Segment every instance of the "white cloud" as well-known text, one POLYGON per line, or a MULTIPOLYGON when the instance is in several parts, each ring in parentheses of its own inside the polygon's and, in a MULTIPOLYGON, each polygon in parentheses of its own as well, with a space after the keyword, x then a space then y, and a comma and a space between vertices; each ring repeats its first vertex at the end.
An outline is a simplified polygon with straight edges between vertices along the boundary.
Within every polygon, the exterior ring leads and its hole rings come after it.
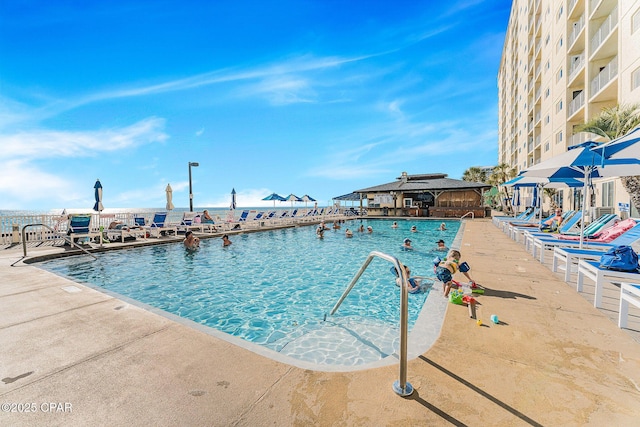
POLYGON ((0 193, 2 197, 2 209, 23 209, 28 202, 39 200, 50 200, 55 193, 55 203, 67 204, 74 204, 84 196, 76 191, 72 182, 64 179, 59 176, 42 171, 30 165, 26 161, 12 160, 4 163, 0 174, 0 193))
POLYGON ((70 131, 40 130, 20 132, 12 134, 0 134, 0 144, 3 148, 0 152, 0 160, 15 159, 26 159, 91 156, 99 152, 116 151, 148 143, 165 141, 168 137, 163 131, 165 120, 158 118, 149 118, 127 127, 88 131, 70 131))

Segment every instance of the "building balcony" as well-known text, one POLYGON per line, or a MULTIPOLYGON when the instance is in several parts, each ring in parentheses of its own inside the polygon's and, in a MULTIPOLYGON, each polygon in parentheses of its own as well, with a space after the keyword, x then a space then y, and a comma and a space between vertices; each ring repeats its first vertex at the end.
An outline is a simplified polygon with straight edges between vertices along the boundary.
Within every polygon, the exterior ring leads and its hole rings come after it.
POLYGON ((587 132, 579 132, 569 137, 568 143, 568 147, 580 144, 587 141, 595 141, 599 138, 602 138, 598 135, 593 133, 587 132))
MULTIPOLYGON (((571 30, 568 37, 568 50, 571 51, 574 44, 579 37, 582 33, 584 29, 585 25, 585 18, 583 13, 579 19, 572 24, 571 30)), ((582 39, 582 46, 575 48, 582 50, 584 47, 584 42, 582 39)))
POLYGON ((568 110, 568 116, 569 118, 573 116, 584 107, 585 103, 585 95, 583 90, 579 95, 578 95, 570 102, 568 110))
POLYGON ((618 73, 618 61, 616 56, 609 62, 591 82, 590 88, 591 88, 591 98, 593 103, 594 98, 599 97, 600 93, 604 89, 617 77, 618 73))
POLYGON ((616 6, 604 21, 591 39, 591 55, 593 55, 600 47, 617 26, 618 22, 618 9, 616 6))
POLYGON ((569 72, 569 76, 568 80, 569 84, 575 79, 581 70, 583 70, 585 66, 585 58, 584 51, 578 55, 575 55, 570 58, 569 72))

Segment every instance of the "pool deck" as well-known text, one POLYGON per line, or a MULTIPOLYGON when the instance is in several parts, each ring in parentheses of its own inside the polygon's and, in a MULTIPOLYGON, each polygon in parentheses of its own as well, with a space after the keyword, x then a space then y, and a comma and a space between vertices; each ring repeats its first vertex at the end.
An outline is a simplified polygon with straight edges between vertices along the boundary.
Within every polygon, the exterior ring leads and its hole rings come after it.
MULTIPOLYGON (((476 280, 489 289, 479 299, 479 317, 485 322, 481 327, 469 318, 466 307, 449 305, 441 335, 430 350, 408 362, 408 380, 416 391, 405 399, 394 394, 391 384, 399 378, 397 365, 350 372, 319 372, 288 366, 120 300, 22 263, 9 267, 22 256, 21 247, 0 250, 0 426, 62 425, 67 426, 107 425, 112 426, 264 426, 500 425, 637 426, 640 413, 640 314, 632 309, 631 331, 617 328, 614 301, 601 310, 594 308, 588 286, 582 296, 547 267, 532 258, 522 245, 511 240, 487 219, 467 221, 460 249, 476 280), (490 323, 490 314, 499 315, 500 325, 490 323)), ((62 248, 29 249, 29 254, 62 251, 62 248)))

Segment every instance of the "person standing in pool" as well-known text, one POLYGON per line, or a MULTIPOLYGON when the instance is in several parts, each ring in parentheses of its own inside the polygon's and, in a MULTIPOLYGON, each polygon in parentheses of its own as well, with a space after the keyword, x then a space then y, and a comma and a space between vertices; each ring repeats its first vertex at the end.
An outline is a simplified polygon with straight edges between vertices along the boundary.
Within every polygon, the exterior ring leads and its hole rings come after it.
POLYGON ((412 245, 411 246, 412 241, 410 239, 406 238, 405 238, 403 242, 402 249, 405 250, 412 250, 414 249, 412 245))
POLYGON ((223 243, 223 247, 229 246, 233 243, 229 240, 228 235, 227 236, 226 234, 222 236, 223 243))
POLYGON ((183 242, 184 245, 186 249, 191 250, 195 250, 199 248, 200 240, 199 238, 194 236, 192 231, 187 231, 185 234, 185 238, 183 242))
POLYGON ((445 231, 446 229, 446 224, 443 222, 442 222, 439 229, 441 230, 439 231, 445 231))
POLYGON ((434 249, 437 251, 448 251, 448 249, 445 245, 445 242, 441 239, 437 241, 437 247, 434 249))

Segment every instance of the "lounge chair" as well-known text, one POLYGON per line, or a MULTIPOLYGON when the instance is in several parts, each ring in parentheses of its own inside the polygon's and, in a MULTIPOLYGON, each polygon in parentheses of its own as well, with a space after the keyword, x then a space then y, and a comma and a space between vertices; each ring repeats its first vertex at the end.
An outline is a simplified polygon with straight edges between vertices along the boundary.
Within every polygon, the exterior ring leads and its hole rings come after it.
POLYGON ((178 232, 197 231, 204 232, 204 225, 200 222, 201 218, 201 214, 197 212, 184 212, 183 217, 180 223, 176 227, 178 232))
POLYGON ((533 211, 533 207, 529 207, 522 212, 514 216, 508 215, 497 215, 492 217, 492 221, 498 228, 502 228, 502 223, 505 221, 521 220, 522 219, 533 211))
POLYGON ((627 324, 629 312, 629 303, 633 304, 635 307, 640 308, 640 285, 636 284, 628 283, 621 283, 620 294, 619 316, 618 325, 621 329, 627 327, 627 324))
POLYGON ((558 229, 557 233, 552 233, 536 230, 538 231, 527 230, 523 231, 523 237, 525 246, 528 251, 534 239, 537 238, 551 237, 551 236, 569 233, 578 226, 578 224, 582 217, 582 212, 570 211, 572 213, 566 217, 560 225, 558 229))
MULTIPOLYGON (((621 219, 615 214, 604 214, 586 226, 583 231, 585 237, 590 238, 594 238, 598 233, 611 226, 621 219)), ((572 231, 563 234, 570 236, 578 236, 578 239, 580 234, 580 229, 572 231)))
POLYGON ((502 229, 505 233, 509 234, 509 228, 514 225, 520 225, 540 223, 539 219, 535 219, 540 211, 540 208, 536 208, 521 219, 513 220, 506 220, 501 222, 500 225, 502 229))
POLYGON ((170 232, 173 232, 173 234, 177 234, 177 226, 173 225, 166 224, 167 212, 156 212, 154 216, 149 225, 145 225, 144 229, 149 232, 150 235, 158 238, 162 235, 166 235, 170 232))
POLYGON ((122 223, 112 223, 107 230, 107 237, 109 241, 114 242, 119 240, 122 244, 130 237, 133 241, 138 237, 146 238, 147 232, 144 228, 144 218, 141 218, 141 224, 134 220, 134 225, 130 225, 122 223))
POLYGON ((602 304, 602 297, 604 284, 608 283, 612 284, 621 282, 640 283, 640 273, 636 272, 628 272, 618 271, 600 268, 599 261, 581 260, 578 263, 578 272, 576 288, 578 292, 582 292, 585 277, 589 278, 595 283, 594 302, 594 306, 598 309, 602 304))
POLYGON ((228 229, 237 230, 242 228, 241 224, 243 224, 247 223, 250 214, 254 212, 256 212, 252 210, 243 210, 237 220, 229 221, 227 221, 226 225, 228 229))
MULTIPOLYGON (((537 221, 534 223, 527 223, 528 225, 521 224, 515 223, 509 225, 508 230, 509 237, 516 241, 519 241, 519 234, 527 234, 527 232, 536 233, 543 233, 548 235, 552 231, 545 232, 540 229, 541 221, 537 221)), ((575 213, 575 211, 569 211, 562 214, 563 222, 575 213)), ((542 223, 555 217, 555 214, 552 214, 542 220, 542 223)))
MULTIPOLYGON (((606 250, 613 246, 622 245, 630 245, 640 239, 640 223, 636 223, 632 218, 619 222, 601 233, 596 239, 584 239, 583 244, 583 248, 592 249, 602 248, 606 250)), ((534 239, 532 247, 534 259, 539 248, 540 252, 540 262, 544 262, 544 254, 547 249, 552 249, 556 247, 566 247, 579 248, 579 237, 576 239, 567 239, 575 236, 560 236, 557 238, 540 238, 534 239)))
POLYGON ((92 214, 75 214, 70 216, 69 222, 67 230, 67 236, 75 242, 82 238, 87 238, 91 239, 102 234, 97 230, 92 230, 92 214))

